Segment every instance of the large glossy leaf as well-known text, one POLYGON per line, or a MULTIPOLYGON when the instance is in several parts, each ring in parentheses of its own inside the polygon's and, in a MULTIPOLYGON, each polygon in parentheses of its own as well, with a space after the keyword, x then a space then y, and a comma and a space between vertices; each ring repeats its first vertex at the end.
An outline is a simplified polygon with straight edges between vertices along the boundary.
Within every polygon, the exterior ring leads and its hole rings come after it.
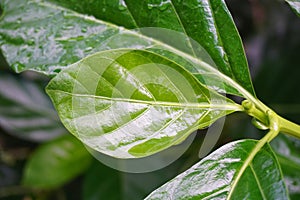
POLYGON ((11 134, 21 138, 33 141, 44 141, 52 139, 66 133, 66 130, 60 122, 58 116, 51 103, 51 102, 42 89, 37 83, 22 79, 18 79, 7 73, 5 74, 0 74, 0 126, 11 134))
POLYGON ((254 140, 242 140, 234 142, 228 143, 211 154, 189 169, 153 192, 145 199, 160 199, 158 200, 171 199, 256 199, 288 199, 288 196, 279 165, 275 155, 269 145, 267 144, 261 148, 258 147, 258 142, 254 140), (253 159, 248 159, 258 150, 253 159))
POLYGON ((90 54, 103 50, 119 48, 146 48, 153 51, 157 51, 157 47, 174 51, 173 47, 180 52, 185 52, 188 56, 197 57, 198 68, 194 69, 195 74, 204 71, 199 65, 200 59, 196 43, 200 44, 209 54, 217 65, 217 70, 211 66, 205 68, 209 80, 215 80, 206 83, 212 88, 236 95, 243 94, 232 81, 227 82, 224 74, 234 80, 251 93, 254 94, 242 45, 238 34, 225 3, 221 0, 212 0, 198 1, 194 0, 182 1, 177 0, 169 1, 162 0, 154 2, 149 0, 137 3, 133 0, 120 1, 116 0, 110 1, 78 1, 71 3, 65 0, 61 1, 56 0, 46 1, 2 0, 1 4, 4 9, 4 14, 0 21, 1 48, 8 61, 17 72, 30 69, 49 74, 59 71, 63 67, 73 63, 90 54), (160 34, 156 35, 156 31, 127 31, 123 28, 155 27, 164 28, 182 33, 194 40, 186 39, 187 44, 183 45, 176 40, 170 42, 170 36, 165 37, 160 34), (216 79, 220 80, 220 75, 226 87, 221 90, 216 79), (96 18, 88 17, 83 14, 92 15, 96 18), (189 50, 185 51, 186 47, 181 46, 188 46, 189 50), (223 74, 218 73, 219 69, 223 74))
POLYGON ((24 173, 23 182, 26 186, 42 189, 49 189, 56 188, 62 185, 71 180, 78 175, 88 167, 90 163, 91 158, 88 152, 84 147, 81 142, 71 135, 67 135, 53 141, 44 144, 39 147, 33 154, 26 164, 24 173))
POLYGON ((271 144, 278 157, 278 160, 282 169, 285 181, 286 184, 289 191, 290 197, 291 199, 295 199, 296 200, 300 198, 300 141, 295 138, 290 137, 282 134, 283 135, 280 135, 274 139, 271 144))
POLYGON ((208 126, 220 117, 241 109, 239 105, 228 99, 202 86, 195 77, 181 66, 159 55, 142 50, 124 50, 105 51, 90 56, 62 71, 50 82, 46 89, 60 115, 62 121, 69 131, 79 138, 87 145, 96 150, 111 156, 123 158, 141 157, 153 154, 175 144, 182 142, 191 132, 208 126))
POLYGON ((298 0, 285 0, 295 12, 299 17, 300 15, 300 1, 298 0))

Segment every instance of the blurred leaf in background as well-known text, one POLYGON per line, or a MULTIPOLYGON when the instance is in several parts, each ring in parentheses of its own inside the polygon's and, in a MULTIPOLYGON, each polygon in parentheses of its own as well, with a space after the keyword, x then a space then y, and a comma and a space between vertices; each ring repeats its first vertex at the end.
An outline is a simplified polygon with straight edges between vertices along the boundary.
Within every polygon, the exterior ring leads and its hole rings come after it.
POLYGON ((0 126, 9 133, 15 136, 31 141, 41 142, 53 139, 67 132, 61 123, 56 112, 53 107, 49 99, 43 90, 43 85, 34 80, 27 80, 18 76, 14 76, 8 73, 0 73, 0 126))
POLYGON ((278 160, 281 166, 284 176, 285 181, 288 188, 291 199, 299 199, 300 197, 300 141, 294 138, 281 134, 271 143, 271 145, 275 151, 277 155, 278 160))
POLYGON ((102 199, 117 200, 138 199, 142 199, 146 197, 146 196, 160 185, 161 185, 173 177, 178 173, 179 163, 154 172, 136 174, 132 173, 127 173, 118 171, 104 165, 96 161, 95 161, 91 168, 87 171, 83 184, 83 193, 82 200, 97 200, 102 199))
POLYGON ((44 144, 38 147, 28 160, 24 171, 23 180, 23 184, 34 188, 45 189, 50 189, 57 188, 68 182, 73 179, 81 173, 86 170, 89 165, 91 160, 91 156, 85 148, 81 142, 74 137, 69 134, 59 138, 50 142, 44 144))
MULTIPOLYGON (((59 120, 58 116, 44 90, 45 85, 49 79, 34 72, 27 72, 20 75, 11 73, 2 55, 0 57, 1 70, 0 75, 0 199, 18 199, 32 193, 33 189, 21 185, 21 180, 23 175, 24 167, 33 151, 39 143, 43 143, 65 135, 67 132, 59 120)), ((49 162, 43 162, 42 164, 46 169, 49 165, 49 162)), ((49 151, 47 156, 51 156, 51 151, 49 151)), ((71 180, 74 178, 72 175, 71 180)))

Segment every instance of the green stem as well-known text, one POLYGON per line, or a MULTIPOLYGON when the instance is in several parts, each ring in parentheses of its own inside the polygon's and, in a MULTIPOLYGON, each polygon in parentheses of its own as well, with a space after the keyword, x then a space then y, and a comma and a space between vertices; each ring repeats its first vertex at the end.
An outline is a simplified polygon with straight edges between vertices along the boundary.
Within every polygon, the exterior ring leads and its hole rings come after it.
POLYGON ((242 103, 242 107, 243 106, 246 113, 251 116, 257 119, 261 122, 267 126, 269 125, 268 117, 267 117, 266 113, 265 113, 256 107, 254 103, 248 100, 244 100, 242 103))
MULTIPOLYGON (((244 100, 242 103, 244 110, 248 115, 252 116, 258 120, 271 130, 278 132, 280 131, 289 135, 296 137, 300 139, 300 125, 298 125, 290 121, 285 119, 277 114, 269 108, 259 101, 257 99, 257 102, 253 102, 249 100, 244 100)), ((276 134, 273 134, 273 137, 270 139, 272 140, 275 136, 276 138, 276 134)))
POLYGON ((280 131, 289 135, 296 137, 300 139, 300 126, 294 123, 279 116, 278 117, 279 123, 279 127, 280 131))

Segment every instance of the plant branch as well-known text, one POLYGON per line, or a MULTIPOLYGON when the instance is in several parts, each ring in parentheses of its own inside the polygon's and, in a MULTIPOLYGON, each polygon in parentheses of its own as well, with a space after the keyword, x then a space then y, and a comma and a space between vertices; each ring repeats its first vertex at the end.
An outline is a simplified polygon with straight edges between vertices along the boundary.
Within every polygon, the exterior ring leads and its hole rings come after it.
MULTIPOLYGON (((243 106, 246 113, 251 116, 260 121, 263 125, 276 132, 280 132, 279 131, 298 138, 300 139, 300 125, 298 125, 280 116, 266 106, 264 105, 262 106, 266 109, 262 110, 261 110, 257 108, 255 102, 253 102, 249 100, 245 100, 242 102, 242 106, 243 106)), ((276 138, 276 133, 270 138, 270 142, 275 136, 276 138)))
POLYGON ((288 120, 283 118, 283 117, 278 116, 279 118, 279 125, 280 131, 289 135, 296 137, 300 139, 300 127, 299 125, 292 122, 288 120))

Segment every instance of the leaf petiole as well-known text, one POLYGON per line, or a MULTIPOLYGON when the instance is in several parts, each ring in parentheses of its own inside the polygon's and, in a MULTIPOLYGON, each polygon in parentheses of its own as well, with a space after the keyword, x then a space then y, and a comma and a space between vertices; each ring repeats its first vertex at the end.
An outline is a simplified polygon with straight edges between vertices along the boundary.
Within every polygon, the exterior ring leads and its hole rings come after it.
POLYGON ((262 111, 258 109, 255 105, 255 104, 248 100, 244 100, 242 103, 242 107, 243 106, 245 112, 249 115, 257 119, 266 126, 269 127, 269 120, 266 114, 262 111))
POLYGON ((300 125, 294 123, 280 116, 270 109, 264 105, 265 111, 263 111, 257 108, 254 103, 248 100, 244 100, 242 103, 243 108, 244 106, 244 111, 249 115, 260 121, 260 122, 271 130, 277 134, 272 134, 272 137, 269 138, 269 142, 277 136, 278 132, 282 132, 300 139, 300 125))

